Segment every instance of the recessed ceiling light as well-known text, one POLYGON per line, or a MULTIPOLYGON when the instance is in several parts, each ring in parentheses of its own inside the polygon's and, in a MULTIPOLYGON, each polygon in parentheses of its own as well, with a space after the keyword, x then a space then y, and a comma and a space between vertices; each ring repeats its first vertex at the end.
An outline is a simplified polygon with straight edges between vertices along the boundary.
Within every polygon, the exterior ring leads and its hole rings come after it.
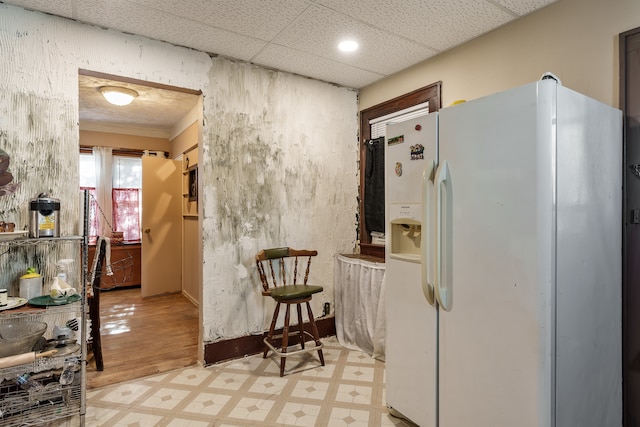
POLYGON ((346 52, 352 52, 358 49, 359 46, 357 42, 352 40, 346 40, 339 43, 338 47, 341 51, 346 52))

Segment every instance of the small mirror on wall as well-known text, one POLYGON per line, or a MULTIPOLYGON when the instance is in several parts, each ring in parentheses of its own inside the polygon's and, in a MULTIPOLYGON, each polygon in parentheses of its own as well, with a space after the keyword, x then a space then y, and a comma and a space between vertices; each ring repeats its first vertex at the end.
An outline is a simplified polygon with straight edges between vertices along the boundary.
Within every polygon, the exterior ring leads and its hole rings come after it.
POLYGON ((197 165, 189 167, 188 176, 188 201, 198 201, 198 195, 197 172, 197 165))

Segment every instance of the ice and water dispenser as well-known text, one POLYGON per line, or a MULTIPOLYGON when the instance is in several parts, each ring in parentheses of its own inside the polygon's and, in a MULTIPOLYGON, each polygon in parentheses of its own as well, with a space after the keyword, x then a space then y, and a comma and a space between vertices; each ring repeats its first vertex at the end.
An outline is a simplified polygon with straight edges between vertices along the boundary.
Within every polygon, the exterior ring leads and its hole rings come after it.
POLYGON ((388 234, 390 233, 389 239, 390 245, 387 249, 391 258, 420 263, 421 261, 421 249, 422 235, 421 204, 412 204, 392 203, 389 207, 390 211, 389 213, 390 217, 388 234))

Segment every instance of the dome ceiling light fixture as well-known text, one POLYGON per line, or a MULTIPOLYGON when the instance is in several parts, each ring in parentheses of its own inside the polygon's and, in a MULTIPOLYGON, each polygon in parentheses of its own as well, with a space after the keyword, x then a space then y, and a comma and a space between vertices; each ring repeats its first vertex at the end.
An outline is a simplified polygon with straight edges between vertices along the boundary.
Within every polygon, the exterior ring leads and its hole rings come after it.
POLYGON ((343 52, 352 52, 357 50, 359 46, 357 42, 353 40, 344 40, 338 44, 338 48, 343 52))
POLYGON ((104 86, 99 88, 99 90, 106 100, 110 103, 114 105, 120 106, 124 106, 130 104, 134 98, 138 96, 138 92, 133 90, 121 87, 113 86, 104 86))

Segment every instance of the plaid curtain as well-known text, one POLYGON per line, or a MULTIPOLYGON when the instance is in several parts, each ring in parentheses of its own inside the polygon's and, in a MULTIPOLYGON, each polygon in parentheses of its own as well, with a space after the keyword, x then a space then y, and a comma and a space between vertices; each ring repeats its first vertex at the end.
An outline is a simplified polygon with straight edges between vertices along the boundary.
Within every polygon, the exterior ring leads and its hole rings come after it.
POLYGON ((140 194, 139 189, 135 188, 115 188, 112 190, 113 210, 113 230, 123 232, 124 242, 140 242, 141 238, 140 231, 140 202, 139 198, 140 194))
MULTIPOLYGON (((124 241, 133 243, 141 241, 139 217, 140 219, 140 190, 135 188, 118 188, 112 190, 113 216, 108 222, 111 223, 112 231, 123 231, 124 241)), ((95 244, 97 240, 98 218, 103 215, 97 203, 95 188, 81 187, 81 191, 88 190, 90 194, 89 219, 89 244, 95 244)))

